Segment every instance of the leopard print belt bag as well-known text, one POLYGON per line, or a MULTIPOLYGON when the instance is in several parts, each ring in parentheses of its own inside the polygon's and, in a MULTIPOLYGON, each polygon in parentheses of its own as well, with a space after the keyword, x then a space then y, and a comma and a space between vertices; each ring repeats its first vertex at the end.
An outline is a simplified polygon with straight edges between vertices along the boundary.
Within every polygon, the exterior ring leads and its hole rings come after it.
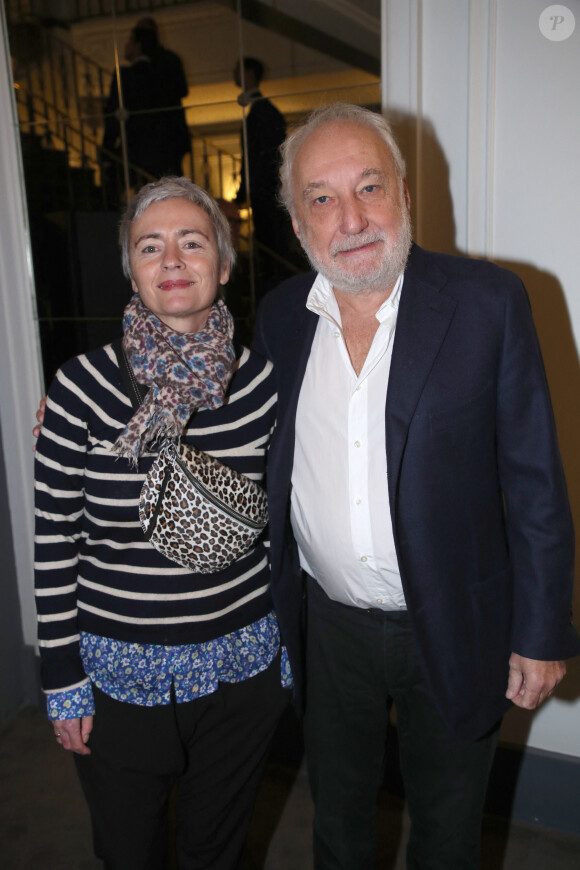
MULTIPOLYGON (((140 522, 146 537, 157 550, 174 562, 199 573, 211 573, 226 568, 250 549, 267 524, 267 495, 259 485, 242 474, 222 464, 215 458, 193 447, 166 440, 145 479, 141 492, 139 510, 140 522)), ((119 338, 111 343, 119 365, 121 381, 134 409, 140 406, 148 387, 137 382, 119 338)))
POLYGON ((175 443, 168 440, 163 443, 157 458, 146 477, 140 495, 139 516, 144 535, 156 549, 172 561, 199 573, 211 573, 226 568, 250 549, 267 524, 267 497, 263 488, 239 472, 224 465, 215 458, 189 445, 175 443))

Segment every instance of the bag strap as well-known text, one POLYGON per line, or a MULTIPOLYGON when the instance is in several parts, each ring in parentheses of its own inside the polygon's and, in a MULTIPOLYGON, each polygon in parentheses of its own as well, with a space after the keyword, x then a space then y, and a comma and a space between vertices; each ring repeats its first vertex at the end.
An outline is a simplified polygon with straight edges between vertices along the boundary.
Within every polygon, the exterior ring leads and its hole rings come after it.
POLYGON ((124 350, 121 337, 112 341, 112 346, 118 361, 122 383, 126 393, 130 399, 133 407, 135 410, 140 407, 145 396, 149 390, 147 386, 138 382, 131 367, 124 350))

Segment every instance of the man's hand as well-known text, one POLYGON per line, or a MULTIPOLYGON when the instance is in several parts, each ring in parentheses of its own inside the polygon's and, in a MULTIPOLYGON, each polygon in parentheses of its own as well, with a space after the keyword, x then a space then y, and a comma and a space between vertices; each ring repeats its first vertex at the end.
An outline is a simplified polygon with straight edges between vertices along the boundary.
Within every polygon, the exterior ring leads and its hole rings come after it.
POLYGON ((93 725, 93 716, 84 716, 86 717, 55 721, 52 722, 57 743, 61 744, 64 749, 75 752, 81 755, 90 755, 91 751, 86 744, 87 744, 93 725))
MULTIPOLYGON (((36 440, 38 439, 44 419, 45 410, 46 402, 46 397, 42 397, 40 401, 39 407, 36 413, 37 425, 33 428, 32 433, 36 440)), ((33 445, 33 452, 36 448, 36 445, 33 445)))
POLYGON ((522 657, 516 653, 512 653, 509 662, 509 676, 506 697, 519 707, 531 710, 536 708, 551 695, 566 674, 566 666, 564 661, 543 661, 522 657))

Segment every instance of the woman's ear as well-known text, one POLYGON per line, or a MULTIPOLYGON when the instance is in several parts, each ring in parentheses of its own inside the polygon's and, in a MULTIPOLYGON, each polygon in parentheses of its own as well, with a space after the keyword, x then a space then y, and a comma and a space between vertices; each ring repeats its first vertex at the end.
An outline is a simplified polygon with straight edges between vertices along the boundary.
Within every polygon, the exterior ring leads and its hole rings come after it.
POLYGON ((230 265, 226 265, 221 269, 219 282, 222 287, 229 281, 231 269, 230 265))

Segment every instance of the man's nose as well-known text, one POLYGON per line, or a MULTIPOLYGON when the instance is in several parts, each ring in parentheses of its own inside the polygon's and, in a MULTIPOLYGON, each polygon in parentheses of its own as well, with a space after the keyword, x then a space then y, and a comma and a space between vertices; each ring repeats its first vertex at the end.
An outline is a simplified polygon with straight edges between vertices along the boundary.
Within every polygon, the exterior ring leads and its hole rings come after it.
POLYGON ((341 205, 341 231, 346 234, 357 234, 367 228, 368 222, 362 204, 358 201, 356 197, 349 197, 342 200, 341 205))

